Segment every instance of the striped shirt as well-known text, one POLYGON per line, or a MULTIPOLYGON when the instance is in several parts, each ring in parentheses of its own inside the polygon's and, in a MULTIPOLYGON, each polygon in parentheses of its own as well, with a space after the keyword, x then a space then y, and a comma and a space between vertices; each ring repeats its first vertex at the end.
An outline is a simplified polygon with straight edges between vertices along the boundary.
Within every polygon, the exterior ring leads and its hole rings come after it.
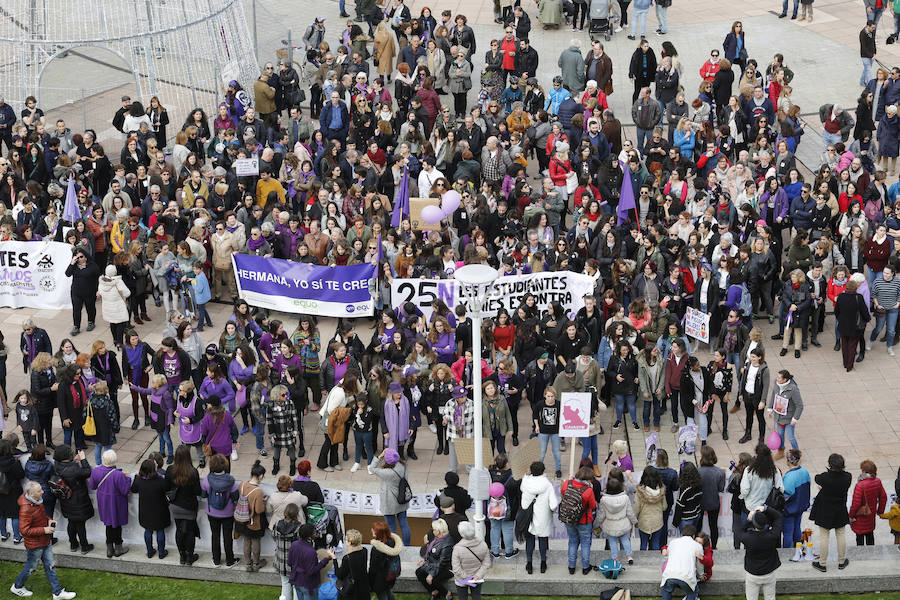
POLYGON ((897 305, 900 300, 900 279, 895 276, 889 282, 881 277, 876 278, 872 286, 872 297, 877 300, 880 306, 886 309, 890 309, 897 305))

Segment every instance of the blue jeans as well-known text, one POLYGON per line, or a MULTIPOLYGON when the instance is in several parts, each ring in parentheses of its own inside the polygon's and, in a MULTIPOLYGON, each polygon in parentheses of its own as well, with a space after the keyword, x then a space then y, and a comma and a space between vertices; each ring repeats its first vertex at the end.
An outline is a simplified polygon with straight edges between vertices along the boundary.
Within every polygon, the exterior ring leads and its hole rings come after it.
POLYGON ((159 452, 165 456, 174 456, 173 445, 169 426, 166 426, 164 430, 157 433, 159 442, 159 452))
MULTIPOLYGON (((157 549, 159 553, 163 553, 165 549, 166 539, 165 530, 157 530, 155 532, 157 544, 157 549)), ((148 553, 153 550, 152 540, 154 532, 153 530, 145 529, 144 532, 144 539, 146 547, 148 553)))
MULTIPOLYGON (((822 133, 823 147, 823 151, 826 151, 829 145, 833 146, 835 144, 842 141, 840 133, 833 134, 823 130, 822 133)), ((871 61, 869 58, 869 67, 871 70, 871 61)), ((864 62, 867 59, 863 59, 864 62)))
POLYGON ((202 329, 205 322, 206 326, 212 327, 213 325, 212 321, 206 308, 206 303, 197 305, 198 319, 198 329, 202 329))
MULTIPOLYGON (((798 13, 799 5, 799 0, 794 0, 794 5, 793 9, 792 18, 796 18, 798 13)), ((782 13, 780 14, 787 14, 788 8, 789 0, 783 0, 782 13)))
POLYGON ((802 514, 792 515, 785 514, 783 518, 783 548, 791 548, 795 547, 795 544, 801 541, 801 526, 802 514))
MULTIPOLYGON (((19 518, 11 518, 11 533, 15 540, 22 540, 22 535, 19 526, 19 518)), ((0 536, 5 537, 10 534, 10 532, 7 528, 7 518, 5 517, 0 518, 0 536)))
POLYGON ((643 153, 646 142, 648 140, 652 137, 652 129, 643 129, 638 127, 636 128, 637 140, 637 144, 635 147, 642 157, 644 155, 643 153))
MULTIPOLYGON (((649 7, 647 9, 641 10, 636 9, 633 11, 631 27, 631 35, 633 36, 637 35, 638 27, 638 22, 640 22, 639 35, 644 36, 646 32, 646 20, 649 7)), ((644 147, 641 144, 639 151, 644 147)), ((640 129, 639 132, 640 137, 640 129)))
POLYGON ((555 467, 557 471, 561 470, 560 439, 558 434, 547 434, 539 433, 540 460, 543 461, 547 450, 548 442, 551 444, 555 463, 555 467))
POLYGON ((658 29, 663 33, 667 33, 667 7, 662 7, 657 4, 655 5, 656 15, 659 24, 658 29))
POLYGON ((254 432, 256 448, 259 452, 265 448, 265 423, 261 423, 256 419, 252 424, 252 431, 254 432))
POLYGON ((866 85, 872 78, 871 74, 873 65, 873 58, 861 58, 863 70, 860 79, 860 85, 866 85))
POLYGON ((626 403, 628 412, 631 417, 632 422, 637 422, 635 399, 635 394, 614 394, 616 405, 616 417, 619 422, 623 419, 626 403))
POLYGON ((652 407, 653 419, 653 424, 656 428, 660 425, 661 411, 662 413, 660 399, 654 395, 651 395, 651 398, 644 398, 642 415, 643 419, 643 424, 646 428, 650 426, 650 421, 651 409, 652 407))
POLYGON ((490 519, 490 532, 491 550, 493 554, 500 555, 500 542, 502 534, 507 557, 514 551, 514 530, 515 522, 510 520, 498 519, 490 519))
POLYGON ((411 535, 407 519, 407 512, 403 511, 394 515, 384 515, 387 522, 392 532, 400 535, 405 546, 410 544, 411 535))
POLYGON ((95 464, 100 467, 102 459, 102 453, 108 450, 112 449, 112 446, 102 446, 99 444, 95 444, 94 450, 95 464))
POLYGON ((679 532, 683 532, 684 528, 690 525, 698 529, 702 515, 702 512, 701 515, 693 519, 686 520, 682 520, 679 526, 679 532))
POLYGON ((880 8, 874 8, 870 11, 868 8, 866 11, 866 19, 874 22, 876 30, 877 31, 878 24, 882 15, 884 11, 884 7, 880 8))
POLYGON ((31 574, 37 569, 37 565, 39 561, 43 562, 45 573, 53 594, 59 594, 63 589, 59 582, 54 566, 55 565, 54 556, 52 550, 52 545, 48 544, 47 546, 31 549, 26 549, 26 563, 14 582, 17 588, 23 588, 31 574))
POLYGON ((590 436, 581 438, 583 446, 582 455, 582 459, 590 456, 593 464, 598 464, 598 442, 597 435, 590 436))
POLYGON ((660 532, 660 547, 664 546, 668 544, 668 530, 669 518, 672 510, 671 506, 663 511, 663 526, 660 532))
POLYGON ((639 530, 640 544, 640 550, 659 550, 661 547, 662 534, 665 529, 665 525, 654 533, 648 533, 639 530))
POLYGON ((590 552, 592 533, 592 523, 585 523, 576 525, 566 524, 566 529, 568 537, 568 566, 572 568, 576 567, 579 544, 581 549, 581 562, 583 570, 590 567, 590 552))
POLYGON ((867 269, 868 279, 868 284, 871 291, 875 281, 876 280, 882 277, 882 271, 876 271, 870 268, 867 269))
POLYGON ((375 457, 373 445, 374 432, 361 432, 354 429, 355 453, 355 463, 359 463, 360 461, 363 448, 365 449, 369 465, 373 464, 375 457))
POLYGON ((893 34, 895 38, 900 36, 900 13, 893 13, 894 27, 894 34, 893 34))
POLYGON ((887 347, 892 347, 894 344, 899 309, 893 308, 888 310, 885 315, 879 316, 875 313, 875 325, 870 337, 870 341, 875 342, 882 329, 886 326, 887 330, 886 335, 886 341, 887 347))
POLYGON ((665 584, 661 587, 661 600, 671 600, 673 592, 677 589, 684 594, 685 600, 695 600, 697 597, 697 592, 691 589, 687 583, 681 580, 671 578, 666 580, 665 584))
POLYGON ((615 560, 619 558, 619 546, 621 545, 626 557, 632 555, 632 550, 630 538, 630 532, 620 536, 605 535, 609 543, 611 555, 611 558, 615 560))
POLYGON ((85 442, 83 430, 79 427, 72 429, 64 429, 64 445, 71 446, 72 444, 73 430, 74 432, 74 442, 76 451, 88 448, 85 442))
POLYGON ((786 434, 791 443, 793 449, 798 449, 799 447, 794 434, 795 426, 789 424, 785 425, 777 424, 776 422, 775 429, 778 434, 781 441, 780 444, 780 449, 784 450, 785 444, 785 436, 786 434))
POLYGON ((318 600, 318 588, 310 590, 299 586, 294 586, 294 591, 298 600, 318 600))

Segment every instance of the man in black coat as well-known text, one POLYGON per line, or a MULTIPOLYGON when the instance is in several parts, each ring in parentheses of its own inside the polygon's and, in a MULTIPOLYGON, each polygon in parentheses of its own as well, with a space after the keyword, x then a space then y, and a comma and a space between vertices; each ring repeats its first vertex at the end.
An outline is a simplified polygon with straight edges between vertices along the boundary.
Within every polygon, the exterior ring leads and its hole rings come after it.
POLYGON ((96 298, 100 273, 99 266, 82 251, 77 251, 66 271, 66 276, 72 278, 70 294, 72 303, 73 317, 73 327, 70 333, 74 336, 80 333, 82 307, 86 308, 88 319, 87 331, 91 331, 95 328, 96 312, 96 298))
POLYGON ((747 598, 757 598, 761 591, 765 597, 775 597, 776 571, 781 565, 778 553, 781 543, 783 515, 777 510, 761 505, 749 513, 747 521, 744 525, 741 540, 746 550, 744 560, 745 576, 745 590, 747 598))
MULTIPOLYGON (((507 17, 504 23, 505 28, 512 26, 515 31, 516 39, 521 41, 528 38, 531 28, 530 18, 521 6, 517 5, 507 17)), ((536 75, 534 71, 529 71, 532 76, 536 75)))
MULTIPOLYGON (((528 39, 519 37, 517 33, 519 41, 519 49, 514 58, 514 66, 513 73, 520 78, 525 77, 527 78, 534 77, 538 68, 539 60, 539 56, 537 51, 531 47, 528 39)), ((521 10, 521 7, 516 7, 516 11, 521 10)))

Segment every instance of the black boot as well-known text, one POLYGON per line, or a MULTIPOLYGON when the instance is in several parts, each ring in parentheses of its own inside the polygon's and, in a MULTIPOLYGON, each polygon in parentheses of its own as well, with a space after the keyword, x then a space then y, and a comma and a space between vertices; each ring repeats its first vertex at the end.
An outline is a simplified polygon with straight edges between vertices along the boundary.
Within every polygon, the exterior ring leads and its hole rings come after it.
POLYGON ((306 452, 304 447, 302 444, 299 448, 298 453, 298 457, 301 458, 305 457, 306 452))
POLYGON ((289 475, 292 477, 296 475, 296 466, 295 461, 291 461, 289 472, 289 475))
POLYGON ((123 544, 119 543, 114 545, 114 557, 119 557, 129 552, 129 548, 123 547, 123 544))
POLYGON ((349 455, 347 446, 345 445, 343 449, 342 458, 343 461, 349 461, 349 455))
POLYGON ((415 460, 419 459, 415 453, 413 445, 409 445, 407 448, 407 455, 410 459, 415 460))
POLYGON ((182 551, 179 551, 179 564, 183 566, 187 564, 186 555, 186 553, 182 551))
POLYGON ((280 467, 280 460, 278 459, 273 459, 273 465, 271 470, 271 474, 273 475, 277 475, 279 471, 280 467))
POLYGON ((111 542, 106 544, 107 550, 107 558, 111 558, 113 557, 115 552, 114 546, 111 542))

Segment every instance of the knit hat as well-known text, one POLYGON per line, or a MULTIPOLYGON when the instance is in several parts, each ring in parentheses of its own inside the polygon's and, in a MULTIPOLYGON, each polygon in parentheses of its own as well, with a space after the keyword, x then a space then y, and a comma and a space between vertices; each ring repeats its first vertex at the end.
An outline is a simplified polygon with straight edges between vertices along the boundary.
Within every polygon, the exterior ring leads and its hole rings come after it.
POLYGON ((390 382, 388 390, 390 394, 402 393, 403 389, 402 385, 398 382, 390 382))
POLYGON ((389 448, 385 450, 384 456, 384 460, 385 464, 390 465, 394 465, 398 463, 400 458, 396 449, 389 448))
POLYGON ((759 227, 760 226, 765 227, 767 224, 765 220, 761 219, 760 219, 755 222, 755 226, 759 227))
POLYGON ((555 143, 555 151, 559 153, 564 153, 569 151, 569 144, 563 141, 560 141, 555 143))
POLYGON ((446 472, 444 477, 445 483, 449 486, 455 486, 459 484, 459 476, 456 472, 452 471, 446 472))

